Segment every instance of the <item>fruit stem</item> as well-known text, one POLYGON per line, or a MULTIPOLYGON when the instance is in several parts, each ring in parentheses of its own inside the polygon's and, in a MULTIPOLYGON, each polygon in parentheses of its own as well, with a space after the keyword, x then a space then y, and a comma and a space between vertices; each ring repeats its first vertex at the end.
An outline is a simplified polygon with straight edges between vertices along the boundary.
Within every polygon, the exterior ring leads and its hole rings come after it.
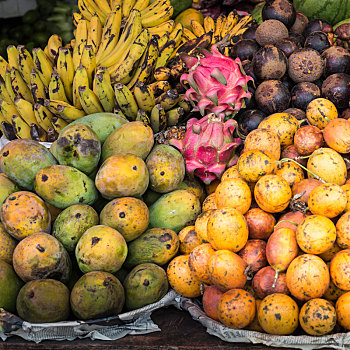
POLYGON ((275 288, 276 286, 277 281, 279 272, 278 270, 275 270, 275 274, 274 279, 272 286, 272 288, 275 288))
POLYGON ((295 225, 296 226, 300 225, 290 220, 286 219, 285 219, 280 221, 274 226, 274 230, 278 225, 279 223, 284 222, 289 222, 295 225))

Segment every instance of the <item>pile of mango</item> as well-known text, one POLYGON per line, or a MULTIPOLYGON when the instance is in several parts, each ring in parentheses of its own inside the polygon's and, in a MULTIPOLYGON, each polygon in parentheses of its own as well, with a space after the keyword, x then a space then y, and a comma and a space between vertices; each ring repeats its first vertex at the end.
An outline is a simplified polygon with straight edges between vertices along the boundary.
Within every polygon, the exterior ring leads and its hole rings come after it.
POLYGON ((49 150, 37 141, 22 139, 14 140, 5 145, 0 152, 0 273, 0 307, 31 323, 56 322, 71 319, 85 320, 113 316, 125 311, 137 309, 161 299, 168 292, 168 282, 165 268, 169 261, 176 256, 180 244, 177 232, 194 222, 201 210, 201 203, 205 196, 202 184, 185 177, 185 162, 180 152, 169 145, 154 144, 154 136, 151 128, 139 121, 130 122, 116 114, 100 113, 81 118, 65 127, 49 150))

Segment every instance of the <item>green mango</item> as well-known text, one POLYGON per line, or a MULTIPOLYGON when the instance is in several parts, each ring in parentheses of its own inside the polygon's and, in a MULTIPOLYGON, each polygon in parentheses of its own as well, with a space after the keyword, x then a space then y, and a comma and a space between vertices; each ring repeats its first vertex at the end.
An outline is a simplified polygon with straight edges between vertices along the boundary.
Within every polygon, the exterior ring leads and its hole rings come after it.
POLYGON ((15 192, 20 191, 19 187, 10 180, 4 173, 0 173, 0 206, 1 206, 7 197, 11 194, 15 192))

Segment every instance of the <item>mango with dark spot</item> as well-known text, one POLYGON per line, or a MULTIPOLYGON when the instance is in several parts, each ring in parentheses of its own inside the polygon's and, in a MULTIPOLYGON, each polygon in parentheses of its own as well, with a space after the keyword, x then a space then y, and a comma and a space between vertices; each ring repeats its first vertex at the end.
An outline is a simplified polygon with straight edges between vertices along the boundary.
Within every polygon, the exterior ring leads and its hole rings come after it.
POLYGON ((17 298, 17 307, 18 315, 25 321, 33 323, 40 323, 64 321, 68 319, 70 310, 69 303, 69 289, 62 283, 53 279, 40 279, 42 280, 31 281, 24 285, 20 291, 17 298))
POLYGON ((20 190, 18 186, 11 181, 4 173, 0 173, 0 206, 1 206, 7 197, 11 194, 15 192, 20 190))
POLYGON ((77 123, 86 125, 90 127, 96 134, 101 144, 103 144, 111 133, 118 128, 124 124, 128 123, 128 121, 120 115, 112 113, 96 113, 94 114, 90 114, 70 123, 67 127, 71 125, 77 124, 77 123))
POLYGON ((0 156, 0 166, 4 173, 14 182, 21 187, 29 190, 33 190, 34 179, 38 171, 46 167, 57 163, 54 157, 46 147, 35 141, 24 139, 18 139, 10 142, 2 148, 0 156))
POLYGON ((53 236, 59 240, 67 250, 69 252, 73 252, 80 238, 86 230, 96 225, 98 225, 99 221, 99 217, 97 213, 91 206, 83 204, 77 204, 69 207, 60 213, 55 222, 53 226, 53 236))
POLYGON ((120 153, 130 153, 135 155, 143 159, 145 159, 151 150, 154 144, 154 140, 153 133, 152 129, 148 126, 139 121, 134 121, 123 125, 111 133, 103 145, 102 150, 102 161, 104 161, 111 156, 120 153))
POLYGON ((22 287, 23 283, 14 271, 11 265, 4 261, 0 260, 0 308, 4 308, 6 311, 14 313, 16 310, 16 299, 21 287, 22 287))
POLYGON ((183 229, 185 226, 192 225, 201 211, 200 201, 198 197, 186 190, 175 190, 175 191, 165 194, 161 197, 149 208, 150 214, 150 228, 156 228, 163 227, 173 230, 177 233, 183 229))
POLYGON ((27 191, 20 191, 14 193, 7 197, 7 198, 1 207, 1 220, 7 232, 16 239, 20 240, 30 235, 40 231, 49 233, 51 229, 51 215, 44 201, 35 194, 27 191))
POLYGON ((123 286, 117 278, 108 272, 96 271, 92 271, 82 276, 73 287, 70 298, 71 307, 74 314, 79 320, 83 320, 94 319, 118 315, 121 311, 124 305, 125 297, 123 286))
POLYGON ((91 173, 97 167, 101 154, 101 144, 96 134, 89 126, 82 124, 75 124, 73 125, 68 125, 65 129, 61 131, 57 140, 57 154, 58 160, 61 165, 69 165, 87 174, 91 173))
POLYGON ((115 199, 108 203, 103 209, 100 214, 100 223, 113 228, 122 234, 126 241, 127 242, 134 240, 147 230, 149 222, 149 210, 145 203, 139 199, 131 197, 124 197, 115 199))
POLYGON ((22 240, 16 247, 13 254, 13 265, 16 272, 21 279, 25 282, 33 280, 52 278, 60 281, 64 283, 67 283, 70 277, 71 271, 71 261, 67 252, 63 246, 55 237, 43 232, 38 232, 22 240))
POLYGON ((126 259, 128 252, 128 248, 124 238, 118 231, 110 227, 103 225, 98 225, 90 228, 82 235, 75 249, 75 254, 80 270, 85 273, 92 271, 104 271, 114 273, 120 269, 126 259))
POLYGON ((93 181, 86 175, 73 167, 61 165, 54 165, 42 169, 37 173, 34 186, 36 193, 40 195, 45 201, 58 208, 64 209, 75 204, 85 204, 92 205, 96 200, 98 194, 93 181))
POLYGON ((144 195, 149 183, 149 175, 147 167, 144 161, 138 156, 128 153, 121 153, 110 157, 102 164, 96 176, 95 182, 98 190, 104 198, 110 199, 122 197, 138 197, 144 195))
POLYGON ((131 268, 143 263, 154 263, 158 265, 164 265, 174 257, 178 251, 180 243, 178 236, 174 231, 166 228, 155 228, 153 229, 149 229, 138 238, 130 243, 128 247, 128 255, 124 265, 128 268, 131 268))
POLYGON ((180 152, 171 146, 162 144, 160 145, 156 145, 146 159, 146 164, 148 168, 150 179, 150 188, 155 191, 161 193, 167 193, 176 189, 184 179, 185 175, 185 162, 180 152))
POLYGON ((0 223, 0 260, 2 260, 8 263, 8 264, 12 264, 12 262, 13 252, 15 248, 17 243, 6 231, 3 224, 0 223))
POLYGON ((165 270, 157 265, 152 263, 145 263, 139 265, 132 269, 130 273, 127 276, 123 284, 125 291, 125 305, 127 310, 134 310, 158 301, 168 292, 168 282, 165 270))

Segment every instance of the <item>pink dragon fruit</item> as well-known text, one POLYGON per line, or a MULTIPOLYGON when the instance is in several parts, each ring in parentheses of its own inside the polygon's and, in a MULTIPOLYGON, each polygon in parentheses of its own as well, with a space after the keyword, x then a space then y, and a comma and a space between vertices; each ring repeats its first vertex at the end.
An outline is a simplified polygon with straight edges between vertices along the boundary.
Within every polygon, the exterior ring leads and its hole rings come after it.
POLYGON ((206 184, 210 184, 212 181, 221 177, 226 168, 235 164, 238 158, 235 154, 235 148, 243 142, 238 138, 233 138, 232 134, 237 124, 236 120, 230 119, 224 123, 221 117, 212 113, 199 120, 195 118, 190 119, 187 123, 187 129, 184 138, 180 140, 171 139, 170 144, 176 147, 181 151, 186 162, 186 169, 189 174, 197 176, 206 184))
POLYGON ((186 97, 197 111, 204 115, 211 112, 218 116, 233 117, 245 104, 244 98, 250 98, 251 96, 247 85, 249 81, 254 80, 249 76, 245 75, 239 57, 234 60, 221 54, 218 50, 219 43, 212 47, 212 53, 203 50, 204 57, 191 57, 184 53, 180 54, 181 59, 183 60, 189 69, 189 73, 181 75, 181 82, 187 81, 191 87, 186 93, 186 97))

